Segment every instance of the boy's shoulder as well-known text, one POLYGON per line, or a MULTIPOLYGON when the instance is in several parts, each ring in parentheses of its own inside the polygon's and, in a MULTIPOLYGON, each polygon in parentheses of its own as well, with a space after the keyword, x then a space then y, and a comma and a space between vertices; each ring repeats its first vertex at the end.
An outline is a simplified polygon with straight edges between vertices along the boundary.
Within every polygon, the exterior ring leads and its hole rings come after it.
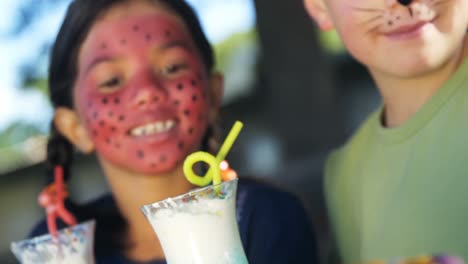
POLYGON ((331 182, 337 181, 336 180, 334 175, 340 175, 339 170, 348 168, 351 165, 356 163, 357 160, 361 158, 361 153, 367 153, 369 148, 374 146, 378 139, 376 136, 376 131, 379 125, 382 111, 382 107, 380 107, 370 114, 368 116, 342 146, 331 151, 326 159, 324 167, 324 176, 325 189, 327 189, 331 182))
POLYGON ((364 121, 360 125, 344 144, 338 148, 334 149, 329 155, 327 159, 327 164, 331 162, 336 162, 343 156, 350 152, 356 152, 356 149, 360 149, 365 147, 369 142, 375 139, 375 135, 376 129, 379 125, 382 112, 382 107, 379 108, 370 113, 364 121))

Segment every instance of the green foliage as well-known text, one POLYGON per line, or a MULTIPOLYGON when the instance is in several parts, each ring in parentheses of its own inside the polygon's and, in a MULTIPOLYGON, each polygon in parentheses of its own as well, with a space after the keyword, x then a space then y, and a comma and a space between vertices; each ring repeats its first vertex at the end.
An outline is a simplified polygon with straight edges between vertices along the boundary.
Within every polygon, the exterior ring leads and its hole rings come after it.
POLYGON ((0 134, 0 173, 8 171, 25 165, 29 163, 28 153, 32 149, 26 149, 26 147, 23 143, 28 139, 41 133, 34 125, 27 124, 18 122, 13 124, 0 134))
POLYGON ((328 32, 321 31, 319 34, 319 39, 320 43, 324 49, 325 50, 331 53, 335 54, 340 53, 344 51, 344 47, 342 42, 337 32, 335 31, 326 31, 328 32))
POLYGON ((36 78, 28 80, 23 83, 23 87, 28 87, 26 88, 34 89, 40 92, 46 96, 48 96, 48 81, 46 77, 39 77, 41 78, 36 78))
POLYGON ((257 33, 255 29, 249 30, 251 31, 237 33, 232 35, 226 39, 214 45, 215 55, 216 55, 217 63, 216 70, 224 73, 237 48, 243 45, 250 45, 255 43, 257 38, 257 33))
POLYGON ((20 122, 11 124, 4 132, 0 133, 0 149, 4 150, 9 147, 19 144, 32 136, 35 136, 41 134, 41 131, 34 125, 29 124, 20 122))
POLYGON ((22 150, 17 148, 10 148, 12 147, 5 149, 0 149, 0 173, 4 172, 23 166, 25 162, 24 161, 24 154, 22 150))

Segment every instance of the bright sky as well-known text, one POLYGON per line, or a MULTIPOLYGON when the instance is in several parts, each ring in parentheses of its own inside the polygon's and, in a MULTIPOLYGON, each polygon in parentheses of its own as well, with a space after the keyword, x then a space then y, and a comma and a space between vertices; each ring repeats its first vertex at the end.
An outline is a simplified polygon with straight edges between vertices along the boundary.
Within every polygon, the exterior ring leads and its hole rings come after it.
MULTIPOLYGON (((35 124, 45 131, 48 127, 52 112, 46 98, 41 94, 32 90, 20 89, 17 68, 22 60, 29 57, 34 57, 41 40, 54 38, 64 14, 66 5, 64 5, 50 13, 46 14, 40 22, 34 25, 34 29, 13 40, 5 38, 0 38, 0 84, 0 133, 13 122, 20 120, 35 124)), ((255 21, 254 9, 252 0, 187 0, 197 11, 207 34, 212 43, 222 40, 234 32, 248 30, 254 25, 255 21)), ((15 11, 22 1, 15 1, 0 1, 0 32, 5 32, 14 22, 15 11)))

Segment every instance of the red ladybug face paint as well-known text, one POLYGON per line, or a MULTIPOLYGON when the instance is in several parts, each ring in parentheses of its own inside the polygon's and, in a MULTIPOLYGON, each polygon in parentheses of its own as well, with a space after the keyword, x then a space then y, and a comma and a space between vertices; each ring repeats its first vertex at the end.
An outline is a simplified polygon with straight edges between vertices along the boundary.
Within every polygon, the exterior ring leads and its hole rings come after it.
POLYGON ((76 103, 81 118, 86 121, 86 126, 100 157, 118 166, 134 171, 147 174, 167 172, 175 168, 191 152, 197 149, 206 130, 208 110, 206 71, 198 52, 186 29, 177 18, 166 14, 150 14, 142 16, 132 16, 111 20, 102 20, 93 26, 80 51, 78 76, 75 88, 76 103))

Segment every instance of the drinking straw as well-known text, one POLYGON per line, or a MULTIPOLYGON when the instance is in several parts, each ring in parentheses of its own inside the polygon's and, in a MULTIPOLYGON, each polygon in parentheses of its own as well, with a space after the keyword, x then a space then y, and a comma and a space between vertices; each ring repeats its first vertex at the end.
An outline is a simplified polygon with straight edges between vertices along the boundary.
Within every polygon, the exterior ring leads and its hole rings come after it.
POLYGON ((243 126, 242 122, 236 121, 222 145, 216 157, 209 153, 201 151, 196 152, 189 155, 184 162, 183 170, 186 177, 189 182, 195 185, 202 187, 208 185, 212 181, 214 185, 221 183, 221 177, 219 167, 220 162, 225 159, 233 144, 237 138, 243 126), (208 164, 209 168, 206 174, 202 176, 196 174, 193 169, 193 165, 198 162, 204 162, 208 164))
POLYGON ((183 167, 184 173, 187 179, 193 184, 201 187, 208 185, 212 180, 214 184, 219 184, 221 181, 220 170, 214 170, 213 173, 208 173, 203 176, 197 176, 193 170, 193 165, 199 162, 203 162, 207 163, 210 167, 214 167, 218 166, 219 162, 217 160, 214 156, 207 152, 202 151, 198 151, 191 154, 187 157, 184 163, 183 167))

